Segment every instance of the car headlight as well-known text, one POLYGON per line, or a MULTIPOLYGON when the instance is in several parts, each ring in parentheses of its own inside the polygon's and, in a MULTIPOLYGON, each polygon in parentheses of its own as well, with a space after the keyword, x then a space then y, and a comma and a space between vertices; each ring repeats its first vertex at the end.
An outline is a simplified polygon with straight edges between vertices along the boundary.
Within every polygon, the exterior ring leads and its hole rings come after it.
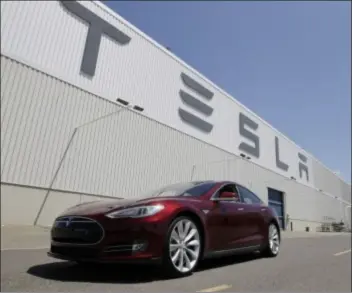
POLYGON ((164 209, 163 205, 158 204, 158 205, 138 206, 139 207, 128 208, 116 211, 106 214, 107 217, 112 218, 138 218, 142 217, 151 216, 159 212, 164 209))

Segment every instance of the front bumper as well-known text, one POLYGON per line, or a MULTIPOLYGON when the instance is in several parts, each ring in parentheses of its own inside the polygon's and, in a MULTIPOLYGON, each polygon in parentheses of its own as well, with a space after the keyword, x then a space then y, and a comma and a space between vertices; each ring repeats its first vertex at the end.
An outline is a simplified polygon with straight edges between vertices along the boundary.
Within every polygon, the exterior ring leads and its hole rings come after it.
POLYGON ((152 257, 140 258, 111 258, 89 257, 76 257, 55 253, 54 253, 50 251, 46 253, 50 257, 61 260, 70 261, 80 262, 104 264, 137 264, 141 265, 143 264, 160 265, 162 261, 161 258, 152 257))
POLYGON ((108 263, 112 262, 117 263, 153 263, 158 262, 162 255, 166 227, 165 224, 158 222, 147 222, 140 220, 137 221, 132 219, 118 220, 76 217, 69 226, 62 224, 53 227, 51 233, 51 247, 48 255, 53 258, 74 261, 108 263))

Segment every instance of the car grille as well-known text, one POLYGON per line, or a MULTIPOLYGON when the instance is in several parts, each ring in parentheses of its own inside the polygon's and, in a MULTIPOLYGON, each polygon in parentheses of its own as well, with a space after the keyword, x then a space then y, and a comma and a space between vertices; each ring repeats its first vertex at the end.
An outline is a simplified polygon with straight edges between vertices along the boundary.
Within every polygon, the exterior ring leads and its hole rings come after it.
POLYGON ((51 236, 53 241, 61 243, 78 244, 95 244, 101 241, 104 236, 104 231, 101 225, 97 222, 93 220, 88 218, 80 217, 61 217, 56 220, 53 227, 51 232, 51 236))

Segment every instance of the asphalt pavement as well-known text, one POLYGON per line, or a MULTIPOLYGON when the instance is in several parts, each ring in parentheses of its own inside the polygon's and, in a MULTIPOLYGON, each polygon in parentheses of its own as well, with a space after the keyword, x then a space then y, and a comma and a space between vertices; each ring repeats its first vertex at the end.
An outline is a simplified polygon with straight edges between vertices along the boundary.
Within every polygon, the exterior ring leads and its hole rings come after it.
POLYGON ((260 258, 256 255, 236 256, 202 262, 200 267, 193 275, 180 279, 165 279, 158 268, 142 266, 126 266, 104 265, 82 268, 73 263, 55 260, 46 256, 46 245, 48 244, 47 231, 27 230, 32 232, 23 233, 26 227, 9 234, 10 229, 2 229, 1 272, 1 291, 20 292, 38 291, 55 292, 130 292, 229 292, 233 291, 254 292, 266 291, 319 292, 352 292, 351 241, 351 234, 344 234, 292 233, 284 234, 281 251, 276 259, 260 258))

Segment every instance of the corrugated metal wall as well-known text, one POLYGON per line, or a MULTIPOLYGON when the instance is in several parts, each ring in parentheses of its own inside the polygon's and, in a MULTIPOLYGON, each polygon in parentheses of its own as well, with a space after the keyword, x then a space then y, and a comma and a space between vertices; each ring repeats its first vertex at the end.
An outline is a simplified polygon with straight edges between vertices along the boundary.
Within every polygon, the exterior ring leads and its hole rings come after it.
MULTIPOLYGON (((312 174, 311 158, 308 154, 275 130, 271 126, 194 70, 145 36, 120 17, 112 14, 92 1, 78 1, 85 7, 131 37, 131 42, 123 47, 104 35, 102 35, 96 71, 93 77, 89 78, 80 72, 80 68, 88 29, 87 24, 67 11, 59 1, 1 1, 2 16, 1 29, 2 37, 1 48, 3 54, 38 69, 87 91, 113 101, 118 97, 122 97, 145 108, 145 115, 236 155, 241 152, 238 147, 242 140, 239 134, 239 122, 237 117, 241 112, 260 125, 257 134, 260 139, 260 154, 260 158, 252 157, 254 161, 265 167, 288 177, 294 176, 304 184, 314 185, 311 174, 308 181, 300 178, 298 168, 298 150, 307 156, 309 173, 312 174), (215 110, 207 118, 208 123, 215 125, 211 133, 207 133, 199 130, 182 121, 178 113, 178 107, 188 110, 179 95, 179 91, 186 88, 181 79, 181 73, 185 73, 206 88, 214 93, 214 98, 206 103, 215 110), (276 167, 274 137, 278 135, 281 157, 289 166, 288 172, 276 167), (230 125, 226 129, 221 125, 230 125), (235 122, 229 124, 230 119, 235 122)), ((191 113, 198 115, 197 111, 190 109, 191 113)))
POLYGON ((340 179, 341 191, 341 195, 342 199, 346 201, 351 203, 352 201, 352 186, 347 184, 347 183, 341 180, 340 179))
MULTIPOLYGON (((235 128, 206 135, 193 130, 181 123, 176 110, 180 105, 178 94, 181 86, 180 73, 185 71, 193 78, 215 91, 217 98, 211 101, 211 106, 221 110, 212 115, 211 122, 217 121, 221 125, 240 111, 248 113, 247 109, 239 105, 179 60, 174 59, 146 37, 142 36, 125 21, 110 14, 95 3, 88 1, 80 3, 132 37, 133 41, 128 47, 118 46, 107 37, 102 38, 95 79, 89 79, 79 73, 88 27, 68 13, 58 1, 2 1, 1 6, 1 51, 17 61, 1 56, 1 182, 49 188, 75 127, 121 109, 118 105, 96 96, 101 95, 113 101, 120 97, 145 107, 145 114, 184 132, 180 132, 144 116, 128 111, 123 111, 79 129, 74 139, 52 188, 61 190, 108 196, 131 197, 138 195, 141 191, 178 181, 193 179, 223 179, 236 180, 258 193, 267 202, 267 186, 285 192, 286 208, 291 218, 319 222, 326 218, 340 219, 347 209, 335 199, 249 162, 216 147, 185 134, 186 132, 232 152, 239 143, 235 128), (40 72, 17 62, 24 62, 47 73, 40 72), (79 89, 68 82, 85 89, 79 89)), ((351 202, 351 188, 314 159, 312 170, 316 187, 351 202)), ((264 151, 272 151, 274 130, 262 124, 262 139, 264 151)), ((297 151, 292 142, 281 141, 282 150, 288 158, 292 158, 291 166, 297 166, 297 151)), ((274 161, 266 156, 262 160, 262 164, 270 168, 274 161)))
MULTIPOLYGON (((116 190, 123 190, 125 196, 133 196, 142 189, 181 180, 190 180, 193 165, 209 158, 221 160, 231 156, 228 153, 197 140, 145 117, 127 111, 123 111, 79 129, 73 141, 53 188, 105 195, 115 195, 116 190)), ((119 106, 102 99, 6 58, 2 56, 2 67, 6 73, 2 77, 1 97, 2 125, 1 124, 2 145, 1 154, 3 159, 1 163, 2 181, 12 183, 43 187, 48 188, 75 127, 101 116, 119 110, 119 106)))
MULTIPOLYGON (((144 36, 119 16, 113 15, 92 1, 80 1, 82 5, 92 11, 133 38, 128 46, 119 46, 108 37, 102 36, 96 74, 92 79, 80 74, 80 68, 88 27, 80 20, 74 17, 57 1, 2 1, 1 42, 2 53, 22 62, 27 62, 32 66, 86 90, 113 101, 118 97, 123 97, 144 107, 146 115, 229 151, 237 154, 240 141, 235 122, 230 128, 215 127, 213 133, 205 134, 181 122, 176 110, 182 105, 178 93, 183 85, 180 79, 181 71, 186 73, 215 93, 215 98, 209 104, 216 109, 209 119, 212 124, 224 125, 241 111, 259 122, 261 130, 261 152, 269 155, 253 159, 264 166, 289 177, 292 175, 299 180, 297 167, 298 163, 297 153, 299 149, 269 126, 256 118, 249 111, 182 62, 161 49, 159 45, 144 36), (278 135, 281 140, 281 155, 291 167, 287 173, 275 167, 274 152, 274 135, 278 135)), ((340 183, 334 174, 313 160, 315 166, 311 168, 311 158, 309 158, 309 170, 314 176, 310 176, 310 184, 332 194, 337 194, 340 183), (319 183, 311 181, 312 177, 319 183)), ((71 117, 60 134, 64 142, 70 137, 69 133, 76 124, 90 119, 91 116, 111 110, 111 104, 97 105, 97 113, 90 112, 96 102, 84 101, 79 108, 87 109, 88 113, 82 111, 79 117, 71 117)), ((10 104, 5 100, 2 111, 9 111, 8 107, 14 107, 18 104, 33 106, 33 111, 26 107, 8 119, 9 123, 19 115, 23 115, 36 122, 46 118, 45 113, 38 117, 35 113, 56 104, 48 100, 34 107, 30 102, 17 98, 10 104)), ((62 85, 49 85, 44 91, 41 85, 34 89, 29 83, 23 85, 15 91, 26 91, 31 86, 32 96, 39 94, 60 96, 68 94, 73 95, 78 91, 71 87, 65 90, 62 85)), ((23 164, 31 164, 31 159, 36 160, 33 168, 40 168, 44 174, 40 183, 46 185, 53 172, 43 162, 46 158, 28 157, 29 153, 25 151, 23 164)), ((36 125, 18 124, 19 133, 26 133, 19 139, 25 139, 30 136, 36 138, 29 130, 35 132, 36 125)), ((40 130, 52 133, 51 128, 60 125, 60 116, 54 116, 48 127, 40 130)), ((10 157, 17 156, 17 146, 13 149, 14 140, 6 145, 13 153, 6 149, 2 150, 10 157)), ((73 102, 68 100, 58 111, 66 111, 66 105, 75 113, 73 102)), ((52 146, 54 152, 61 153, 66 143, 52 146)), ((31 183, 33 178, 23 178, 31 183)), ((15 73, 11 71, 7 77, 12 80, 10 75, 15 73)), ((6 175, 12 176, 14 169, 6 175)), ((2 134, 6 140, 9 134, 2 134)), ((7 157, 4 167, 10 161, 7 157)), ((30 140, 28 147, 32 148, 30 140)), ((38 84, 42 81, 34 81, 38 84)), ((349 193, 346 197, 351 198, 349 193)))
POLYGON ((2 181, 44 187, 48 186, 71 134, 75 126, 115 110, 117 106, 97 98, 92 95, 79 90, 60 81, 6 58, 1 57, 2 74, 1 101, 1 137, 2 141, 1 156, 1 171, 2 181))
POLYGON ((324 167, 321 163, 313 159, 312 163, 314 180, 316 188, 317 188, 334 196, 338 196, 341 197, 341 190, 342 188, 341 183, 342 181, 333 173, 329 170, 324 167))
MULTIPOLYGON (((128 111, 121 111, 116 114, 83 127, 78 130, 53 187, 57 189, 93 194, 121 197, 132 197, 140 194, 140 192, 174 182, 195 179, 229 179, 238 181, 258 193, 267 202, 267 186, 286 192, 287 212, 292 218, 320 222, 325 217, 331 217, 339 220, 341 216, 341 206, 339 202, 312 189, 292 181, 258 166, 141 115, 128 111)), ((2 144, 1 177, 4 182, 48 188, 75 127, 106 114, 120 110, 119 106, 95 96, 5 57, 1 57, 1 136, 2 144)))

